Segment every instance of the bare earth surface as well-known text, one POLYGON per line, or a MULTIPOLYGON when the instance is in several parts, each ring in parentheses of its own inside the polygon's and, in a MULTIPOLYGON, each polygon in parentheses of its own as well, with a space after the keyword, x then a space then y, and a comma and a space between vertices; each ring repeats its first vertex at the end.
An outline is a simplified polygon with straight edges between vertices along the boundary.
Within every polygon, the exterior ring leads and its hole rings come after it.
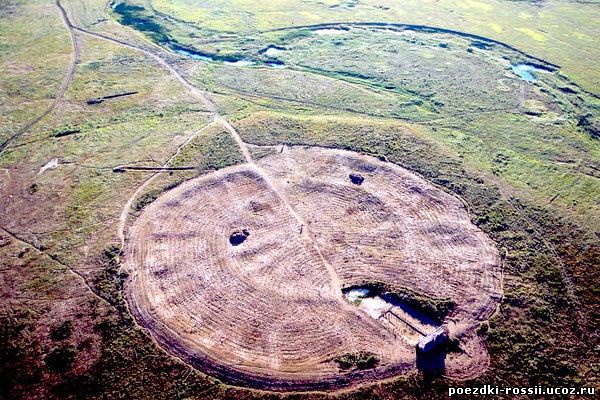
POLYGON ((127 290, 130 304, 138 320, 169 350, 226 381, 279 390, 335 388, 390 376, 415 367, 414 340, 347 301, 342 294, 342 287, 377 282, 410 289, 433 298, 452 298, 458 307, 448 321, 451 335, 460 338, 465 355, 447 358, 447 370, 469 370, 476 376, 487 363, 487 353, 473 333, 479 322, 489 318, 501 297, 501 265, 499 255, 491 240, 471 222, 462 202, 401 167, 352 152, 316 148, 294 147, 251 164, 228 168, 191 180, 165 193, 143 211, 130 230, 124 259, 130 274, 127 290), (372 352, 380 360, 375 369, 342 371, 334 359, 347 353, 372 352), (230 243, 230 234, 244 230, 249 234, 244 242, 235 246, 230 243), (365 179, 360 186, 351 182, 349 174, 358 174, 365 179))

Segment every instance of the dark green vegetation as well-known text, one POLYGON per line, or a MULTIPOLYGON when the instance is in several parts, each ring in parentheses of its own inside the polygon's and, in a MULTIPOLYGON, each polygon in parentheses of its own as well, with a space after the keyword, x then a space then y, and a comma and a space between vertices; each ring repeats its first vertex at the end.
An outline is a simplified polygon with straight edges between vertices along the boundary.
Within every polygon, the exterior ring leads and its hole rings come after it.
MULTIPOLYGON (((214 101, 248 143, 260 145, 314 145, 343 148, 379 156, 414 171, 465 200, 473 221, 495 240, 505 260, 505 296, 498 313, 478 330, 490 349, 492 365, 484 375, 463 384, 598 386, 599 307, 600 223, 600 146, 598 142, 598 99, 580 88, 580 80, 570 80, 560 73, 539 73, 533 85, 519 80, 510 70, 510 63, 539 62, 495 44, 448 34, 352 27, 340 35, 319 35, 307 28, 267 32, 277 24, 296 25, 285 3, 274 14, 264 13, 251 22, 261 27, 247 34, 244 14, 229 8, 199 17, 207 26, 184 20, 189 1, 154 2, 155 11, 144 2, 118 4, 112 17, 159 43, 173 43, 227 60, 247 57, 259 61, 255 67, 237 68, 217 62, 197 62, 167 54, 200 87, 213 92, 214 101), (287 50, 276 56, 288 69, 267 68, 262 63, 273 60, 260 52, 273 43, 287 50)), ((209 122, 204 107, 153 59, 119 45, 80 35, 83 50, 72 85, 59 108, 0 155, 0 227, 0 276, 0 398, 199 398, 230 399, 323 398, 321 394, 275 394, 224 386, 166 354, 132 319, 124 297, 117 224, 124 204, 153 172, 112 173, 116 165, 163 165, 192 134, 209 122), (87 100, 134 90, 137 94, 89 106, 87 100), (40 168, 53 158, 61 160, 58 167, 39 174, 40 168)), ((69 60, 68 34, 52 1, 10 2, 0 6, 3 77, 1 97, 13 99, 2 103, 2 138, 31 119, 53 99, 69 60)), ((219 129, 207 128, 190 141, 171 161, 172 166, 196 166, 196 171, 162 173, 133 201, 137 211, 169 187, 199 174, 240 162, 242 158, 231 137, 219 129)), ((444 398, 447 386, 457 383, 438 377, 431 381, 416 373, 380 384, 330 396, 339 399, 444 398)), ((90 28, 139 44, 138 36, 106 16, 104 1, 89 1, 84 9, 76 2, 65 2, 75 20, 89 21, 90 28)), ((422 299, 416 294, 394 288, 403 299, 441 316, 451 305, 442 299, 422 299)), ((413 16, 425 11, 439 18, 440 2, 419 2, 413 16)), ((351 368, 370 365, 369 355, 350 355, 342 361, 351 368)), ((543 53, 558 57, 563 52, 578 51, 578 46, 547 46, 543 53)), ((495 14, 493 20, 506 26, 519 20, 514 14, 495 14)), ((361 3, 353 7, 359 17, 380 12, 361 3)), ((579 5, 565 2, 552 6, 572 15, 579 5)), ((599 71, 577 65, 576 76, 598 76, 599 71)), ((277 150, 270 147, 251 147, 256 158, 277 150)), ((518 5, 490 2, 497 10, 518 5)), ((348 12, 348 7, 336 7, 329 12, 348 12)), ((589 24, 580 23, 582 33, 590 31, 589 24)))
POLYGON ((377 357, 373 354, 365 352, 358 353, 351 353, 345 354, 333 360, 339 365, 342 370, 357 369, 369 369, 374 367, 377 365, 378 361, 377 357))
POLYGON ((119 21, 123 24, 134 28, 148 35, 149 37, 158 42, 169 42, 169 37, 163 26, 153 20, 152 14, 148 13, 143 6, 129 5, 126 3, 118 3, 114 8, 114 12, 119 15, 119 21))

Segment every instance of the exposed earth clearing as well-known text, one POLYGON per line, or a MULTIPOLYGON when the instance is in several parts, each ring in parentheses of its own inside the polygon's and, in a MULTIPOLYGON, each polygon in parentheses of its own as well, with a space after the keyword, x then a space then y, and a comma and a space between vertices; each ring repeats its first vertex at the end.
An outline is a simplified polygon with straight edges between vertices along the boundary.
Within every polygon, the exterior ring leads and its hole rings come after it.
MULTIPOLYGON (((401 317, 394 321, 354 305, 342 295, 342 287, 378 282, 397 288, 408 287, 418 293, 436 299, 450 298, 456 305, 447 321, 453 336, 471 342, 469 334, 493 313, 501 297, 501 265, 498 252, 489 238, 471 223, 462 202, 400 167, 351 152, 314 148, 297 147, 261 159, 256 166, 249 164, 228 168, 191 180, 164 194, 144 210, 132 227, 125 257, 130 276, 127 293, 136 317, 166 348, 228 381, 277 390, 335 388, 391 375, 415 366, 415 344, 419 336, 430 332, 426 323, 421 330, 402 323, 401 317), (346 354, 371 353, 378 361, 374 368, 344 370, 334 361, 346 354), (349 176, 359 173, 364 179, 360 185, 354 184, 349 176), (277 195, 265 175, 281 193, 277 195), (300 216, 296 219, 289 206, 300 216)), ((478 352, 453 362, 468 364, 459 369, 478 374, 486 363, 486 352, 476 345, 478 352)), ((395 314, 407 313, 398 307, 395 314)))

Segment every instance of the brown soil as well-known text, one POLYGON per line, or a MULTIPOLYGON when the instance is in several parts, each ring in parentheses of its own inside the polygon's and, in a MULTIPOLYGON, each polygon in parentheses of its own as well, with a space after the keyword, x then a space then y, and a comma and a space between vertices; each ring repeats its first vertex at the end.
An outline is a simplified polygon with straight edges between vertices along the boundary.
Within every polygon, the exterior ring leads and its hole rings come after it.
POLYGON ((261 159, 258 163, 227 168, 189 181, 161 196, 144 210, 131 229, 124 260, 131 275, 126 290, 134 315, 165 347, 188 361, 229 382, 277 390, 333 389, 369 380, 382 379, 415 367, 415 349, 402 337, 343 299, 341 287, 378 281, 436 298, 450 298, 458 305, 449 322, 452 336, 462 338, 464 348, 479 348, 467 357, 448 358, 448 370, 468 371, 475 376, 487 365, 486 349, 473 343, 479 339, 470 332, 492 314, 501 296, 501 272, 499 255, 491 240, 471 223, 461 201, 400 167, 351 152, 314 148, 296 148, 261 159), (379 361, 373 370, 341 370, 334 359, 349 353, 374 353, 379 361), (250 233, 234 247, 229 238, 243 229, 250 233), (360 186, 350 182, 350 173, 365 178, 360 186))

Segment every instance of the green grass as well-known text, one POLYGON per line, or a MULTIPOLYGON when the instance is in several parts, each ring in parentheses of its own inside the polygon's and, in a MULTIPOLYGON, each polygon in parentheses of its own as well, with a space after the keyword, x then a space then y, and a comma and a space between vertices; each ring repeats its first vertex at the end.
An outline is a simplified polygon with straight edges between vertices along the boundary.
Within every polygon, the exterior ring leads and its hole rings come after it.
POLYGON ((225 167, 243 162, 244 160, 237 144, 230 134, 220 126, 212 126, 199 134, 191 141, 182 150, 172 161, 172 166, 192 166, 196 167, 197 173, 200 174, 210 171, 218 170, 225 167))
POLYGON ((72 49, 68 33, 63 26, 59 15, 56 11, 52 2, 38 1, 25 4, 8 2, 0 7, 0 18, 3 22, 0 26, 0 70, 2 70, 2 79, 0 83, 0 96, 3 100, 0 104, 0 142, 4 141, 33 118, 42 113, 51 103, 62 82, 68 67, 72 49), (36 25, 30 22, 36 20, 36 25))
POLYGON ((542 2, 472 1, 451 0, 433 1, 387 1, 384 7, 376 0, 363 0, 354 8, 335 8, 339 1, 304 3, 288 0, 283 0, 258 5, 247 1, 218 1, 205 5, 199 4, 193 0, 156 0, 152 3, 158 11, 192 23, 197 27, 217 32, 229 32, 247 35, 275 28, 335 22, 387 22, 431 25, 480 35, 505 42, 532 54, 562 66, 565 73, 587 89, 597 93, 600 89, 600 73, 596 67, 598 60, 595 39, 596 35, 594 22, 599 18, 600 8, 594 3, 573 3, 554 0, 542 2))
POLYGON ((288 70, 281 70, 249 68, 218 68, 211 71, 204 70, 198 74, 201 83, 210 89, 220 93, 241 95, 252 101, 261 101, 266 99, 276 105, 285 104, 294 105, 300 108, 321 108, 331 112, 353 112, 371 116, 377 116, 421 120, 434 116, 429 105, 415 96, 405 93, 389 93, 378 89, 317 74, 288 70))

